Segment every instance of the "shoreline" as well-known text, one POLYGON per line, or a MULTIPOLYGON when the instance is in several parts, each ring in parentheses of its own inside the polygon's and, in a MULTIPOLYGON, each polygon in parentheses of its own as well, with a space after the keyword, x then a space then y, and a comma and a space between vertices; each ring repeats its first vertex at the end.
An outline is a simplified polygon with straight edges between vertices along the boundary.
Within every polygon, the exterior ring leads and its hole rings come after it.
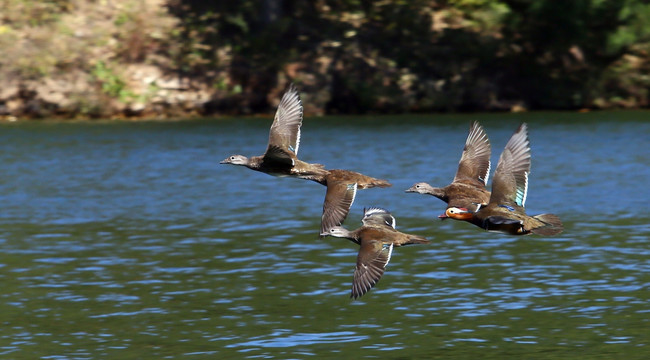
MULTIPOLYGON (((46 123, 51 124, 79 123, 92 124, 127 123, 151 122, 168 123, 198 121, 223 120, 250 119, 257 119, 267 121, 272 121, 274 115, 273 111, 268 113, 259 113, 242 115, 224 114, 214 114, 202 116, 182 116, 178 117, 150 116, 128 116, 99 118, 79 117, 68 117, 63 116, 42 118, 38 118, 7 116, 0 116, 0 124, 46 123)), ((381 113, 347 114, 305 114, 304 118, 347 117, 357 117, 361 119, 366 119, 372 117, 411 116, 417 117, 432 116, 487 114, 543 114, 556 113, 560 114, 567 113, 600 113, 623 112, 648 112, 650 115, 650 109, 641 107, 631 108, 622 108, 591 109, 565 110, 567 109, 542 109, 527 111, 487 111, 427 112, 381 113)))

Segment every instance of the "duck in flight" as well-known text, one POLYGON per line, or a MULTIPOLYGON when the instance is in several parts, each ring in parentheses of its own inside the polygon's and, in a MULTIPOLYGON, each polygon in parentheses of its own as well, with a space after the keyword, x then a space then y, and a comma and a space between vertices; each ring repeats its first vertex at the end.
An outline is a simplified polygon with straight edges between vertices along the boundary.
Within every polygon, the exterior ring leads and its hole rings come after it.
POLYGON ((310 180, 326 176, 329 172, 320 164, 312 164, 301 161, 297 156, 300 143, 300 129, 303 118, 303 107, 296 87, 292 83, 289 88, 284 94, 280 102, 270 129, 269 139, 266 151, 263 155, 248 157, 241 155, 231 155, 219 163, 243 166, 253 170, 281 177, 293 177, 310 180))
POLYGON ((269 139, 266 151, 263 155, 248 157, 241 155, 232 155, 219 163, 243 166, 253 170, 281 177, 292 177, 315 181, 327 187, 323 208, 323 213, 321 221, 321 233, 335 226, 341 225, 345 219, 355 198, 357 190, 375 187, 387 187, 391 185, 387 180, 373 178, 353 171, 339 169, 327 170, 322 164, 313 164, 301 161, 297 156, 300 143, 301 129, 303 118, 303 108, 297 88, 292 83, 282 97, 270 129, 269 139))
POLYGON ((558 234, 564 230, 561 220, 555 214, 543 214, 532 216, 527 215, 524 208, 528 189, 528 182, 531 166, 531 153, 527 129, 527 125, 523 122, 509 140, 500 156, 493 180, 491 196, 487 205, 481 206, 475 211, 462 207, 451 207, 446 210, 446 215, 451 218, 468 221, 488 231, 495 231, 515 235, 536 234, 549 236, 558 234))
POLYGON ((386 180, 373 178, 359 173, 347 170, 336 169, 329 170, 329 174, 323 178, 321 183, 327 187, 321 222, 321 235, 333 227, 341 225, 347 216, 356 196, 357 190, 375 187, 388 187, 392 185, 386 180))
POLYGON ((372 207, 364 210, 361 227, 355 230, 350 231, 340 226, 335 226, 320 235, 325 236, 330 236, 346 238, 360 246, 356 263, 350 297, 356 299, 362 296, 375 286, 382 276, 391 257, 394 248, 411 244, 428 244, 428 240, 419 236, 400 232, 395 229, 396 221, 392 214, 383 208, 372 207))
MULTIPOLYGON (((454 179, 449 185, 440 188, 432 186, 424 182, 417 183, 410 187, 406 192, 432 195, 447 203, 447 208, 463 208, 474 213, 480 206, 486 206, 490 198, 490 192, 486 189, 491 165, 490 159, 491 153, 491 146, 486 132, 478 122, 474 121, 470 125, 469 131, 454 179)), ((451 217, 444 214, 438 217, 443 219, 451 217)), ((459 218, 455 218, 459 220, 466 220, 459 218)))

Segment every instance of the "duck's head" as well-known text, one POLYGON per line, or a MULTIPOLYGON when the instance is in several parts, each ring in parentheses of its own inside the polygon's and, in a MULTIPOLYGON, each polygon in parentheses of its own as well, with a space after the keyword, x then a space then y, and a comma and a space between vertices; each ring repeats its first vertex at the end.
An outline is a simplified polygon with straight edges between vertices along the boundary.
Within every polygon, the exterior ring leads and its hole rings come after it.
POLYGON ((466 208, 454 207, 450 207, 448 208, 447 208, 444 214, 437 216, 441 219, 444 220, 448 218, 452 218, 458 220, 469 220, 473 217, 473 213, 466 208))
POLYGON ((225 164, 240 165, 244 166, 248 163, 248 159, 246 156, 240 155, 232 155, 227 158, 221 161, 220 160, 220 164, 225 164))
POLYGON ((323 232, 322 231, 320 235, 324 237, 324 236, 345 237, 349 234, 348 230, 340 226, 335 226, 330 229, 327 231, 323 232))
POLYGON ((415 193, 426 194, 431 192, 432 190, 432 186, 424 182, 420 182, 415 184, 406 190, 404 191, 406 192, 415 193))

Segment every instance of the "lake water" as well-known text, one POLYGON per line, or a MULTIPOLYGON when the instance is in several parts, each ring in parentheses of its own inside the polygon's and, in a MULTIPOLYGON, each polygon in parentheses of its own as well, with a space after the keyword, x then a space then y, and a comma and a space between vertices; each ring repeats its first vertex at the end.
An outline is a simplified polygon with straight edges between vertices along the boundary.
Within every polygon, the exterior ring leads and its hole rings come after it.
POLYGON ((546 113, 307 118, 303 125, 299 158, 390 180, 394 187, 359 191, 345 226, 358 228, 364 206, 379 205, 394 212, 399 230, 425 236, 433 243, 396 249, 381 282, 357 302, 348 298, 358 248, 346 239, 317 238, 325 188, 313 182, 282 178, 217 163, 230 154, 259 155, 265 150, 271 118, 169 122, 81 124, 25 123, 0 125, 0 359, 344 359, 361 358, 388 359, 571 359, 647 359, 650 355, 650 181, 650 112, 546 113), (553 212, 563 219, 566 231, 555 237, 516 237, 484 232, 470 224, 436 219, 446 205, 435 198, 403 192, 416 181, 445 186, 453 178, 471 119, 482 122, 492 142, 493 170, 505 143, 520 122, 528 121, 533 158, 527 203, 528 214, 553 212))

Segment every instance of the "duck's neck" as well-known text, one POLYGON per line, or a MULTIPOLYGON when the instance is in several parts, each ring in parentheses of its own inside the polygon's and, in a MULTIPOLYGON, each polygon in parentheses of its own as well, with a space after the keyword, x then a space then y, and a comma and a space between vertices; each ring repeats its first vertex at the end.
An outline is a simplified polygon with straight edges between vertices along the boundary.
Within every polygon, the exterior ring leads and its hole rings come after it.
POLYGON ((253 156, 247 159, 247 163, 243 165, 253 170, 260 170, 262 162, 262 156, 253 156))
POLYGON ((336 237, 345 238, 357 244, 359 244, 358 235, 358 231, 350 231, 346 229, 342 228, 341 228, 339 234, 335 235, 336 237))
POLYGON ((444 188, 431 187, 427 189, 427 194, 434 196, 446 202, 448 202, 448 196, 445 191, 444 188))

